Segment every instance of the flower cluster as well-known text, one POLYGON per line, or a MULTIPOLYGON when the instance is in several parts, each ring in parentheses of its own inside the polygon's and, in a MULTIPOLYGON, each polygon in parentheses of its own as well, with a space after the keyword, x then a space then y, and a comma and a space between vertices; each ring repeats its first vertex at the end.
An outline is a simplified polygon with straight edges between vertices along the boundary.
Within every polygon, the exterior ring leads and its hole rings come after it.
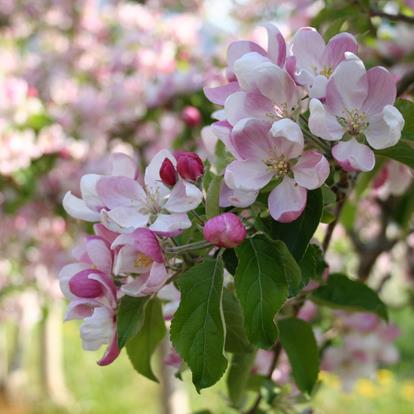
POLYGON ((356 55, 358 46, 354 37, 348 33, 341 33, 335 36, 326 44, 320 34, 314 28, 303 28, 298 31, 288 46, 276 26, 267 24, 268 46, 267 51, 254 42, 244 41, 232 42, 227 51, 227 85, 205 88, 206 95, 212 102, 224 107, 215 114, 219 121, 213 124, 212 129, 235 159, 227 166, 224 177, 225 184, 222 190, 222 206, 246 207, 254 202, 262 189, 270 190, 268 197, 269 212, 276 221, 290 222, 298 218, 306 206, 307 192, 323 185, 330 173, 330 166, 327 159, 332 157, 344 171, 369 171, 374 168, 375 160, 373 149, 383 149, 395 145, 400 138, 405 119, 394 105, 396 88, 394 77, 384 67, 376 67, 366 70, 364 64, 356 55))

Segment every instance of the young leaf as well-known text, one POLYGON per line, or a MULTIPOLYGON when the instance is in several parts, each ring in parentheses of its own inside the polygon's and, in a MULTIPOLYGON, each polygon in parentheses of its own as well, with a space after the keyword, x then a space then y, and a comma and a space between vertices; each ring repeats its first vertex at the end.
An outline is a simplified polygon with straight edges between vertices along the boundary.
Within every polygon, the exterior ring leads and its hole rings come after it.
POLYGON ((299 262, 302 258, 310 241, 314 234, 319 224, 321 218, 323 206, 323 199, 321 189, 310 191, 308 191, 308 196, 306 208, 300 217, 296 220, 290 223, 281 223, 277 222, 271 218, 265 220, 265 225, 268 233, 273 240, 282 240, 287 246, 295 259, 299 262))
POLYGON ((254 362, 256 353, 252 351, 251 353, 235 354, 232 357, 230 366, 226 382, 229 396, 234 408, 238 409, 242 409, 246 399, 246 393, 252 366, 254 362))
POLYGON ((148 303, 145 310, 145 316, 142 328, 136 335, 127 342, 126 347, 127 353, 132 364, 137 371, 149 379, 158 382, 158 381, 151 368, 151 358, 158 345, 165 335, 166 331, 162 310, 161 302, 157 298, 153 298, 148 303))
POLYGON ((305 321, 295 318, 287 318, 279 321, 278 326, 279 326, 280 338, 281 343, 288 356, 295 382, 300 390, 309 394, 311 393, 318 377, 319 369, 319 350, 311 326, 305 321))
POLYGON ((351 311, 358 311, 375 313, 384 320, 388 321, 388 315, 386 306, 379 297, 377 293, 366 285, 358 281, 351 280, 346 276, 342 274, 330 274, 327 284, 320 287, 312 293, 311 299, 316 302, 330 307, 339 308, 351 311))
POLYGON ((206 214, 207 220, 219 214, 220 213, 219 202, 220 191, 222 179, 224 177, 218 176, 214 176, 211 181, 208 188, 206 200, 206 214))
POLYGON ((180 276, 177 283, 181 293, 181 301, 171 325, 171 339, 178 352, 191 369, 193 382, 197 390, 208 387, 216 383, 222 376, 227 366, 227 360, 224 355, 225 330, 222 312, 223 270, 223 263, 221 258, 212 258, 208 257, 201 263, 191 268, 180 276))
POLYGON ((147 297, 137 297, 125 296, 121 298, 118 310, 117 321, 118 345, 120 349, 126 344, 128 340, 136 335, 141 329, 144 322, 145 312, 145 308, 149 298, 147 297))
POLYGON ((279 333, 274 320, 276 315, 288 296, 288 280, 300 280, 300 269, 282 242, 271 241, 262 235, 247 240, 235 250, 239 260, 235 278, 236 292, 242 307, 247 335, 251 343, 262 348, 270 348, 275 342, 279 333))
POLYGON ((302 286, 306 286, 310 280, 321 280, 324 271, 327 267, 327 264, 324 259, 322 250, 318 245, 314 244, 309 244, 309 245, 302 260, 299 264, 302 272, 302 286))
POLYGON ((223 293, 223 311, 226 328, 225 350, 228 352, 237 353, 250 353, 253 349, 252 345, 248 341, 244 326, 242 310, 239 302, 234 293, 224 288, 223 293))

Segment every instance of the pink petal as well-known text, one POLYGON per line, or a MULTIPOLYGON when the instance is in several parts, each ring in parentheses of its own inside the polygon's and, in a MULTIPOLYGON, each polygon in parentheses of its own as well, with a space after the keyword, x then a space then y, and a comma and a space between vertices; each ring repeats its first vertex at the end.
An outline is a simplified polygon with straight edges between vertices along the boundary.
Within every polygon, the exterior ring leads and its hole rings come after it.
POLYGON ((273 177, 273 173, 269 171, 265 164, 260 161, 250 160, 238 161, 236 160, 227 166, 224 177, 226 185, 233 189, 247 191, 255 191, 259 190, 268 184, 273 177))
POLYGON ((95 234, 100 237, 107 241, 110 244, 115 240, 119 233, 115 233, 109 230, 103 225, 100 223, 96 223, 93 227, 95 234))
POLYGON ((106 274, 110 274, 112 269, 112 254, 109 248, 107 243, 103 240, 97 237, 87 239, 89 240, 86 243, 86 250, 91 262, 95 265, 97 269, 105 273, 106 274))
POLYGON ((234 190, 230 188, 223 182, 221 187, 220 198, 219 202, 220 206, 224 208, 232 206, 243 208, 247 207, 255 202, 259 191, 252 191, 234 190))
POLYGON ((94 272, 96 273, 90 273, 88 278, 96 281, 102 285, 105 291, 104 298, 101 299, 101 301, 105 306, 109 306, 111 308, 116 308, 117 293, 117 289, 111 277, 102 273, 94 272))
POLYGON ((264 56, 268 56, 265 50, 257 44, 253 42, 249 41, 235 41, 230 44, 227 51, 228 75, 231 80, 234 76, 233 67, 236 60, 237 60, 244 55, 251 52, 256 52, 264 56))
POLYGON ((344 132, 342 126, 338 122, 335 116, 328 112, 323 104, 319 100, 315 99, 311 99, 309 107, 310 109, 310 114, 308 123, 310 131, 315 135, 329 141, 333 141, 338 140, 342 138, 344 132))
POLYGON ((103 295, 103 290, 101 284, 95 280, 89 279, 89 275, 93 273, 93 269, 87 269, 78 273, 71 278, 69 282, 69 287, 71 292, 76 296, 82 298, 90 299, 94 299, 99 297, 103 295))
POLYGON ((151 270, 148 274, 139 276, 132 281, 121 287, 121 291, 130 296, 138 297, 147 296, 158 292, 168 279, 168 274, 164 265, 165 264, 154 262, 151 268, 151 270))
POLYGON ((237 81, 233 81, 225 85, 217 87, 209 88, 208 87, 204 88, 204 93, 207 98, 213 103, 220 105, 224 105, 226 99, 233 93, 241 90, 237 81))
POLYGON ((137 228, 145 226, 148 222, 149 214, 144 214, 140 213, 136 207, 118 207, 108 211, 102 209, 101 216, 101 221, 109 230, 120 233, 129 233, 133 231, 137 228))
POLYGON ((334 69, 339 63, 345 59, 345 52, 350 52, 356 54, 358 49, 358 45, 356 40, 352 34, 345 32, 336 35, 330 39, 327 45, 323 54, 322 59, 323 64, 334 69))
POLYGON ((350 141, 343 141, 335 145, 332 149, 332 154, 335 159, 344 170, 349 172, 356 171, 370 171, 374 168, 375 162, 375 156, 371 149, 366 145, 358 143, 356 139, 352 138, 350 141))
POLYGON ((284 38, 278 29, 273 23, 268 23, 264 25, 268 33, 268 55, 272 61, 280 67, 284 66, 286 58, 286 43, 284 38))
POLYGON ((112 209, 120 206, 125 207, 140 206, 144 204, 146 200, 146 195, 140 184, 131 178, 119 176, 117 177, 107 176, 109 177, 103 177, 98 181, 97 186, 98 193, 107 208, 112 209))
POLYGON ((232 125, 234 125, 239 121, 245 118, 256 118, 265 121, 269 121, 269 117, 268 114, 274 112, 274 106, 269 99, 260 94, 254 93, 247 93, 243 91, 239 91, 229 96, 225 102, 224 108, 227 121, 232 125))
POLYGON ((73 319, 81 320, 92 315, 94 307, 99 305, 99 302, 94 300, 84 299, 77 299, 70 302, 65 312, 64 321, 75 320, 73 319))
POLYGON ((94 222, 99 221, 100 214, 96 211, 91 210, 86 204, 83 200, 75 196, 69 191, 65 195, 62 202, 64 208, 67 213, 74 218, 90 222, 94 222))
POLYGON ((80 184, 81 195, 83 200, 88 207, 92 210, 99 210, 104 207, 99 195, 97 191, 97 184, 101 177, 103 176, 95 174, 86 174, 81 177, 80 184))
POLYGON ((247 92, 255 92, 257 89, 257 72, 258 68, 265 63, 275 66, 268 58, 259 54, 255 52, 251 52, 244 55, 235 62, 233 69, 236 76, 241 89, 247 92))
POLYGON ((292 54, 295 56, 298 67, 313 70, 314 67, 319 68, 321 64, 321 60, 325 47, 325 43, 321 35, 313 28, 309 27, 305 27, 298 30, 295 35, 292 42, 292 54))
POLYGON ((232 126, 229 122, 225 121, 219 121, 212 124, 212 130, 216 137, 222 141, 226 148, 235 158, 239 158, 237 151, 234 146, 233 142, 230 135, 232 131, 232 126))
POLYGON ((119 355, 120 354, 120 350, 118 346, 118 337, 116 332, 116 330, 113 338, 104 355, 97 363, 100 366, 104 366, 108 365, 114 361, 119 355))
POLYGON ((330 171, 329 163, 323 155, 315 151, 305 151, 293 168, 294 178, 299 185, 309 190, 312 190, 320 187, 325 182, 329 175, 330 171))
POLYGON ((89 268, 89 265, 84 263, 70 263, 72 264, 65 265, 60 271, 58 276, 61 290, 65 297, 69 299, 73 299, 73 295, 69 287, 69 282, 72 277, 78 273, 84 270, 89 268))
POLYGON ((269 194, 268 202, 270 215, 277 221, 284 223, 292 222, 298 218, 302 213, 306 205, 307 197, 307 190, 304 188, 298 185, 289 177, 285 177, 281 183, 269 194))
POLYGON ((368 80, 368 96, 363 105, 362 109, 369 114, 374 114, 381 113, 386 105, 393 105, 396 97, 396 82, 392 74, 385 68, 377 66, 368 70, 366 75, 368 80))
POLYGON ((172 190, 167 202, 164 206, 165 209, 172 213, 185 213, 198 207, 202 200, 203 196, 200 190, 194 185, 188 182, 183 180, 179 180, 175 185, 172 190))
POLYGON ((287 157, 289 159, 295 158, 302 154, 304 146, 304 140, 302 131, 298 124, 290 119, 285 118, 272 123, 271 133, 274 138, 271 141, 272 149, 274 153, 287 157))
POLYGON ((316 98, 320 99, 325 98, 327 90, 327 86, 328 80, 325 76, 319 75, 315 77, 314 77, 311 83, 308 85, 309 95, 312 98, 316 98))
POLYGON ((123 153, 111 153, 112 168, 111 175, 114 176, 122 176, 130 178, 135 179, 137 175, 137 164, 132 158, 127 155, 123 153))
POLYGON ((139 252, 135 246, 131 244, 122 246, 117 252, 115 259, 114 266, 114 274, 119 275, 131 273, 139 273, 137 274, 145 273, 149 271, 149 266, 143 266, 138 264, 137 260, 139 252))
POLYGON ((184 230, 191 227, 192 224, 187 215, 188 214, 180 214, 176 213, 174 214, 159 214, 157 218, 153 224, 148 228, 158 234, 162 235, 166 233, 170 233, 175 232, 179 230, 184 230))
POLYGON ((232 142, 237 153, 242 159, 259 160, 263 160, 269 158, 269 155, 271 148, 269 132, 270 126, 268 122, 262 121, 252 118, 245 118, 237 123, 234 127, 231 136, 232 142))

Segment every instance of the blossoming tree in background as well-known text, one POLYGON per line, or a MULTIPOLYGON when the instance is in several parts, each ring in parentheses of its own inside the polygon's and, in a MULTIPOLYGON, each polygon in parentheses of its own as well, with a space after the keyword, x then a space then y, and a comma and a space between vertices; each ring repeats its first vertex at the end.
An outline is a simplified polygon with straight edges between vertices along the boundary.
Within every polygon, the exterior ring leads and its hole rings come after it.
MULTIPOLYGON (((247 33, 253 29, 246 23, 283 19, 282 34, 274 23, 266 23, 250 37, 260 40, 218 40, 227 49, 225 70, 219 72, 220 48, 200 47, 217 40, 201 22, 207 6, 194 2, 181 14, 166 13, 174 4, 115 2, 46 2, 33 5, 23 1, 4 8, 3 29, 7 45, 1 83, 1 135, 0 173, 2 221, 2 292, 7 293, 1 307, 28 315, 28 304, 56 302, 56 281, 68 302, 65 320, 81 320, 80 333, 83 349, 93 351, 103 348, 99 366, 111 365, 124 350, 138 373, 156 382, 159 376, 151 361, 160 344, 170 347, 164 361, 179 376, 188 369, 197 392, 212 386, 225 377, 229 406, 242 413, 304 411, 318 390, 320 369, 339 375, 344 389, 351 390, 357 378, 374 376, 379 367, 399 360, 395 342, 400 330, 389 320, 387 284, 402 272, 401 257, 406 256, 407 275, 412 275, 412 226, 413 198, 411 170, 414 165, 411 49, 401 36, 412 31, 412 5, 369 2, 280 2, 249 1, 232 11, 247 33), (62 218, 66 213, 79 221, 67 227, 62 218), (335 248, 335 243, 349 241, 347 253, 335 248), (22 293, 34 286, 34 303, 22 293), (74 243, 73 260, 64 254, 74 243)), ((17 327, 28 319, 16 316, 17 327)))

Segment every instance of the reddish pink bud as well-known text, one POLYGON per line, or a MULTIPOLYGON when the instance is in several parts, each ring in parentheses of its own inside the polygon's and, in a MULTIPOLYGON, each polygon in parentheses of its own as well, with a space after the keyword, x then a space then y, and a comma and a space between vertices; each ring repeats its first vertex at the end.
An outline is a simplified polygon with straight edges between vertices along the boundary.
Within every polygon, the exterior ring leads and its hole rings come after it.
POLYGON ((165 158, 160 168, 159 174, 162 181, 165 185, 169 186, 173 186, 176 184, 177 180, 177 172, 173 164, 170 159, 166 158, 165 158))
POLYGON ((69 284, 69 288, 72 293, 77 296, 81 298, 96 298, 103 295, 103 289, 101 284, 96 280, 88 278, 90 274, 94 274, 94 271, 89 269, 80 272, 75 275, 70 279, 69 284))
POLYGON ((177 160, 177 169, 179 174, 183 179, 195 181, 202 176, 204 172, 204 168, 203 163, 199 156, 195 153, 191 152, 181 152, 176 156, 177 160))
POLYGON ((212 244, 219 247, 233 248, 241 244, 247 235, 247 232, 239 217, 232 213, 223 213, 207 221, 203 230, 204 238, 212 244))
POLYGON ((191 127, 195 127, 201 123, 201 116, 200 112, 196 107, 192 106, 188 106, 183 109, 183 110, 181 115, 183 120, 187 126, 191 127))

